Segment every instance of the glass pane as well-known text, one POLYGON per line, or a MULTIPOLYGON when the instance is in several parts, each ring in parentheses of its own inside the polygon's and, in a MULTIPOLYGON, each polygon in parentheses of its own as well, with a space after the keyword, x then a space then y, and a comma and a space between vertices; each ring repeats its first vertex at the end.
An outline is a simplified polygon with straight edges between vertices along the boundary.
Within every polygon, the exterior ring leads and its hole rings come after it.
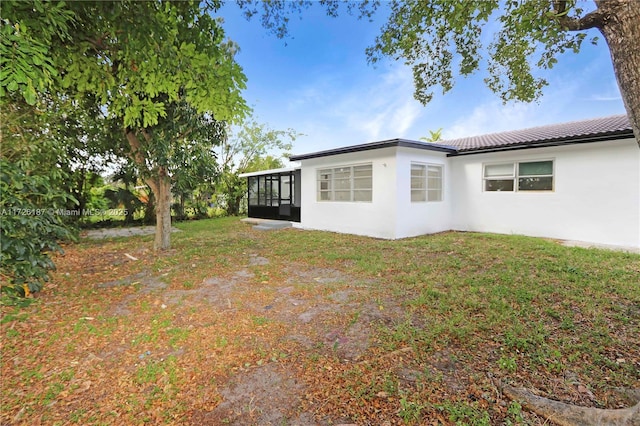
POLYGON ((338 178, 334 179, 334 188, 337 190, 349 190, 351 187, 351 180, 349 179, 336 179, 338 178))
POLYGON ((331 200, 330 193, 331 192, 320 192, 319 195, 319 200, 323 201, 327 201, 331 200))
POLYGON ((435 189, 440 190, 442 186, 442 179, 438 178, 429 177, 427 181, 427 188, 430 189, 435 189))
POLYGON ((422 190, 411 190, 411 201, 414 202, 422 202, 426 201, 426 191, 422 190))
POLYGON ((425 181, 424 177, 412 177, 411 180, 411 189, 414 190, 425 189, 425 181))
POLYGON ((541 161, 539 162, 533 162, 519 163, 519 176, 542 175, 551 175, 553 172, 553 161, 541 161))
POLYGON ((548 176, 546 177, 528 177, 519 179, 518 188, 519 191, 526 191, 530 190, 539 191, 549 191, 553 189, 553 177, 548 176))
POLYGON ((359 191, 354 191, 354 201, 365 202, 370 202, 372 199, 372 191, 370 190, 357 190, 359 191))
POLYGON ((434 190, 429 189, 427 192, 427 201, 441 201, 442 199, 442 191, 438 189, 434 190))
POLYGON ((266 181, 264 176, 260 176, 258 182, 258 205, 262 205, 262 206, 266 205, 266 194, 265 183, 266 181))
POLYGON ((366 178, 355 178, 354 181, 354 189, 371 189, 372 187, 372 179, 373 178, 370 177, 366 178))
POLYGON ((440 177, 441 179, 442 173, 442 167, 438 166, 429 166, 428 169, 428 176, 431 177, 440 177))
POLYGON ((489 165, 485 165, 484 176, 487 177, 510 176, 513 176, 514 172, 514 163, 509 163, 507 164, 489 165))
POLYGON ((290 187, 290 180, 289 176, 281 176, 281 198, 285 199, 289 199, 291 194, 290 187))
POLYGON ((326 181, 323 181, 319 182, 319 189, 322 190, 329 190, 330 188, 330 182, 326 181))
POLYGON ((349 191, 341 191, 338 190, 334 191, 334 200, 337 201, 351 201, 351 192, 349 191))
POLYGON ((350 178, 351 172, 350 168, 336 168, 338 169, 334 169, 334 177, 337 178, 350 178))
POLYGON ((249 178, 248 187, 248 199, 249 205, 257 205, 258 203, 258 181, 257 177, 251 177, 249 178))
POLYGON ((354 177, 371 177, 372 173, 372 166, 370 165, 366 165, 362 166, 355 166, 354 169, 354 177))
POLYGON ((486 179, 485 182, 485 191, 514 191, 514 179, 502 180, 490 180, 486 179))

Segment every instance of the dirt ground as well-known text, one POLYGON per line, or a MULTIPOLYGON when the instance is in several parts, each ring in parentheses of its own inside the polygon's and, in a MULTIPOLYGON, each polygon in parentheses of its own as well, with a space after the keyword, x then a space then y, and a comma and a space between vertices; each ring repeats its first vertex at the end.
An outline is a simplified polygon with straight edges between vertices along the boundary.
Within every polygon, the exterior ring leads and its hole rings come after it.
MULTIPOLYGON (((292 264, 284 271, 287 278, 281 282, 269 284, 273 295, 267 304, 257 300, 242 303, 242 311, 251 310, 256 317, 263 317, 267 320, 289 324, 288 331, 280 340, 290 341, 304 350, 325 347, 346 362, 357 362, 370 345, 371 326, 398 315, 400 311, 387 304, 385 313, 374 303, 363 306, 359 303, 351 303, 355 291, 364 291, 372 282, 363 283, 343 272, 327 268, 314 268, 292 264), (338 324, 332 327, 331 317, 346 310, 358 310, 358 317, 345 328, 338 324), (296 289, 307 286, 326 286, 322 294, 309 297, 296 289)), ((223 401, 211 411, 199 410, 191 414, 191 425, 275 425, 290 424, 303 426, 352 424, 348 418, 327 418, 319 420, 313 411, 302 404, 307 388, 285 364, 274 362, 249 367, 235 374, 218 390, 223 401)), ((200 285, 192 289, 170 289, 164 281, 147 270, 115 281, 97 284, 96 288, 104 289, 135 284, 140 288, 137 292, 129 294, 106 310, 109 315, 131 316, 132 312, 129 306, 150 295, 156 298, 155 304, 169 310, 193 303, 206 303, 222 314, 238 311, 238 301, 250 294, 257 277, 252 268, 269 265, 270 260, 256 253, 247 253, 246 266, 223 278, 214 276, 205 278, 200 285)), ((96 239, 152 234, 155 227, 132 227, 119 229, 107 229, 89 232, 82 237, 96 239)), ((102 358, 118 355, 121 350, 113 347, 113 351, 100 354, 102 358)), ((182 351, 176 351, 171 355, 180 356, 182 351)))
MULTIPOLYGON (((368 349, 372 322, 383 318, 376 304, 359 308, 361 314, 346 330, 340 327, 328 327, 329 319, 338 312, 348 308, 353 290, 332 291, 329 286, 324 297, 304 298, 295 292, 297 286, 309 284, 320 285, 329 285, 333 283, 358 283, 353 278, 339 271, 330 269, 301 269, 292 264, 287 271, 289 278, 280 284, 272 287, 273 297, 267 303, 243 303, 243 310, 249 309, 257 316, 276 322, 283 322, 290 325, 289 330, 281 339, 291 341, 307 350, 320 346, 335 350, 339 357, 345 360, 357 362, 361 354, 368 349)), ((322 424, 341 424, 349 419, 327 419, 319 424, 313 413, 304 409, 301 405, 306 390, 304 384, 296 378, 295 372, 287 369, 286 365, 274 362, 253 366, 233 376, 219 391, 224 400, 212 411, 198 411, 192 414, 192 425, 216 425, 220 424, 243 425, 270 425, 291 424, 304 426, 322 424)), ((179 290, 165 289, 157 295, 168 310, 189 301, 205 301, 218 311, 224 313, 236 310, 234 302, 250 291, 256 275, 248 269, 239 269, 229 278, 223 279, 212 277, 205 279, 200 287, 189 290, 179 290)), ((106 283, 102 286, 126 284, 134 281, 142 285, 139 292, 131 295, 111 308, 111 315, 129 315, 128 305, 136 298, 167 286, 149 274, 138 274, 116 283, 106 283)), ((267 258, 252 254, 247 257, 247 266, 265 265, 270 262, 267 258)))

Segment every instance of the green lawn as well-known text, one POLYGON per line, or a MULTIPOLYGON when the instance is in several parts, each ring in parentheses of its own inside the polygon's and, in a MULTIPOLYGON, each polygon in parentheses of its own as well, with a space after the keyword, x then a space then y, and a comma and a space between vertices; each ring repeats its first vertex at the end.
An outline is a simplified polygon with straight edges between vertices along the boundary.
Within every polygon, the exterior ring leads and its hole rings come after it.
POLYGON ((499 393, 499 382, 532 388, 544 396, 587 407, 616 408, 632 404, 616 389, 640 387, 640 255, 600 250, 565 247, 554 241, 516 236, 450 232, 396 241, 293 229, 259 232, 231 217, 176 224, 183 232, 173 234, 172 250, 157 256, 151 252, 152 237, 89 241, 68 246, 66 256, 56 258, 58 270, 38 301, 23 310, 2 306, 2 422, 20 424, 159 424, 239 424, 264 423, 268 403, 249 411, 247 401, 238 402, 235 414, 219 413, 235 383, 255 376, 269 366, 282 366, 296 386, 282 390, 293 403, 275 424, 295 424, 298 418, 312 418, 319 424, 343 423, 370 424, 546 424, 544 420, 499 393), (106 286, 102 283, 134 276, 122 285, 106 286), (131 262, 124 253, 139 259, 131 262))

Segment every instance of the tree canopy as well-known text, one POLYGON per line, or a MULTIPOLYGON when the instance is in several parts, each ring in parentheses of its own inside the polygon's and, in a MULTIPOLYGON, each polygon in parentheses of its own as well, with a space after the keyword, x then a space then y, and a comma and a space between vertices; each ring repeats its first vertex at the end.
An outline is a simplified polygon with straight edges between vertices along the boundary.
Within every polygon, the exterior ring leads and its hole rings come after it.
POLYGON ((170 217, 171 155, 191 144, 206 141, 212 146, 222 140, 218 131, 215 136, 203 134, 205 122, 237 122, 249 111, 241 95, 246 79, 234 56, 238 47, 226 38, 220 20, 213 16, 220 5, 217 1, 145 2, 136 1, 51 3, 37 0, 33 2, 4 2, 3 9, 1 55, 4 61, 0 84, 2 98, 21 96, 30 104, 35 103, 35 92, 48 92, 52 97, 61 93, 78 101, 90 99, 107 113, 108 118, 117 122, 124 142, 123 151, 136 166, 155 195, 157 216, 156 248, 169 248, 170 217))
POLYGON ((90 94, 114 116, 122 118, 124 127, 146 127, 157 123, 159 117, 165 116, 166 102, 184 100, 199 112, 210 112, 219 120, 234 120, 247 110, 240 92, 245 86, 246 79, 233 57, 238 48, 226 39, 220 21, 212 16, 219 6, 217 2, 184 1, 180 2, 142 2, 136 1, 51 3, 37 0, 33 2, 3 2, 3 9, 1 54, 3 69, 0 86, 9 93, 20 92, 31 105, 36 88, 40 91, 71 88, 75 96, 83 97, 90 94))

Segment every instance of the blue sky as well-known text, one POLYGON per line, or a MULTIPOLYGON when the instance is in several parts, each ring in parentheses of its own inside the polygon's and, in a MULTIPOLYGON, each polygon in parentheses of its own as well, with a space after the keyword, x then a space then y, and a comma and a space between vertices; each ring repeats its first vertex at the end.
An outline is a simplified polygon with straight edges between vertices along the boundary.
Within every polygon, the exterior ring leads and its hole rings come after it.
POLYGON ((373 23, 343 13, 337 18, 329 18, 319 6, 292 17, 289 29, 290 37, 285 40, 278 39, 263 28, 258 19, 246 20, 235 5, 227 4, 219 11, 227 36, 239 45, 240 51, 236 59, 243 68, 248 80, 244 98, 253 107, 256 120, 276 129, 291 128, 306 135, 296 139, 292 153, 297 154, 393 138, 419 139, 431 130, 443 129, 443 138, 447 139, 623 113, 624 108, 615 79, 608 50, 601 36, 597 47, 585 42, 579 54, 565 54, 554 69, 543 74, 549 82, 541 99, 531 104, 511 103, 505 104, 483 84, 483 70, 469 78, 458 78, 453 90, 443 96, 437 87, 433 101, 425 107, 413 99, 413 82, 410 68, 401 62, 387 61, 374 67, 366 63, 365 49, 374 43, 386 14, 378 14, 373 23))

